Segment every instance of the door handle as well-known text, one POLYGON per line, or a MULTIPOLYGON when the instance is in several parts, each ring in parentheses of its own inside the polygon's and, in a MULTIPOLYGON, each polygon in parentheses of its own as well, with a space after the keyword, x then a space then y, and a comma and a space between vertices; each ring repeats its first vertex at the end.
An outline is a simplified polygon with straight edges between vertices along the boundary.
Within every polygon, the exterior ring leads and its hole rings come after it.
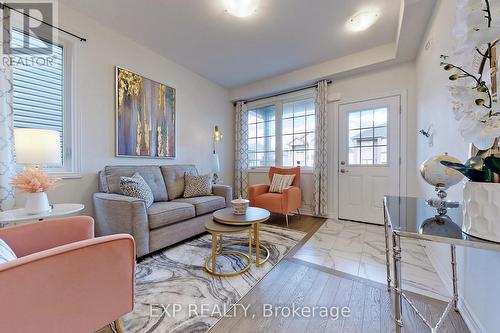
POLYGON ((340 169, 340 172, 343 173, 347 173, 350 171, 345 169, 340 169))

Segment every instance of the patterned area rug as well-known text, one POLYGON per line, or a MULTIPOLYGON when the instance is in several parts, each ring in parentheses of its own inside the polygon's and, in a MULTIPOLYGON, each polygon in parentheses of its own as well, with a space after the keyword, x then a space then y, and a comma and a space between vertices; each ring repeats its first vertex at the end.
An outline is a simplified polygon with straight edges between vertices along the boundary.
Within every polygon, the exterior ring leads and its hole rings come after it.
MULTIPOLYGON (((211 254, 211 236, 207 234, 192 240, 167 249, 162 252, 153 255, 138 263, 136 274, 136 300, 134 311, 121 319, 126 333, 163 332, 206 332, 222 315, 232 305, 236 303, 284 257, 306 234, 303 232, 266 225, 262 225, 260 235, 262 244, 270 250, 270 256, 267 262, 257 269, 253 263, 249 270, 239 276, 226 278, 213 277, 204 270, 204 259, 211 254)), ((217 260, 218 268, 227 271, 243 267, 245 263, 240 260, 235 256, 229 256, 217 260)), ((244 235, 238 236, 224 236, 225 243, 235 241, 248 239, 244 235)), ((230 248, 237 249, 238 245, 230 248)), ((241 247, 242 252, 247 252, 241 247)))

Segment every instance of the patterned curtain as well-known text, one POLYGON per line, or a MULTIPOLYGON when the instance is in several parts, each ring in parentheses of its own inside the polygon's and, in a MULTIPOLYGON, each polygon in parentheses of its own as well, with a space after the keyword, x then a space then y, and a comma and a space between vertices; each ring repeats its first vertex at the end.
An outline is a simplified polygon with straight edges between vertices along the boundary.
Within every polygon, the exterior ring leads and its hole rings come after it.
POLYGON ((316 117, 315 140, 314 176, 314 215, 324 216, 327 215, 327 188, 328 184, 327 173, 327 162, 328 164, 327 152, 327 81, 323 80, 318 83, 316 93, 316 117))
POLYGON ((248 159, 248 121, 247 108, 245 102, 240 101, 236 103, 235 110, 235 183, 235 195, 238 197, 247 198, 248 180, 248 175, 247 171, 249 166, 248 159))
POLYGON ((0 53, 1 57, 0 66, 0 210, 12 209, 15 203, 14 190, 10 184, 11 177, 15 174, 14 136, 13 129, 12 78, 12 68, 8 65, 4 65, 4 58, 10 56, 3 53, 4 45, 10 43, 10 26, 3 23, 9 21, 9 11, 2 9, 2 20, 0 23, 2 25, 1 46, 0 53))

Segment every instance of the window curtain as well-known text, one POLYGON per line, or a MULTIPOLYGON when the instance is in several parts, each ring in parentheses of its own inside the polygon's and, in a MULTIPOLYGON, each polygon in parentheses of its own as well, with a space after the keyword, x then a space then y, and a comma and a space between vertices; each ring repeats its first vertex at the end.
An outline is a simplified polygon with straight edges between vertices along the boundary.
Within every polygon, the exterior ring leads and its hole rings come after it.
POLYGON ((2 10, 2 23, 1 48, 0 52, 1 56, 0 71, 0 210, 12 209, 15 203, 14 190, 10 183, 11 179, 15 172, 14 136, 13 127, 13 100, 12 69, 9 65, 4 65, 4 58, 10 56, 3 53, 4 46, 10 44, 10 28, 8 24, 2 24, 9 21, 9 14, 7 10, 2 10))
POLYGON ((315 141, 314 170, 313 168, 314 180, 314 215, 323 216, 327 215, 327 188, 328 184, 327 173, 327 162, 328 164, 327 150, 327 80, 319 81, 318 83, 315 96, 316 116, 315 141))
POLYGON ((248 173, 247 171, 249 166, 248 157, 248 122, 247 107, 245 103, 241 101, 236 103, 235 110, 235 182, 234 180, 235 194, 238 197, 247 198, 248 182, 248 173))

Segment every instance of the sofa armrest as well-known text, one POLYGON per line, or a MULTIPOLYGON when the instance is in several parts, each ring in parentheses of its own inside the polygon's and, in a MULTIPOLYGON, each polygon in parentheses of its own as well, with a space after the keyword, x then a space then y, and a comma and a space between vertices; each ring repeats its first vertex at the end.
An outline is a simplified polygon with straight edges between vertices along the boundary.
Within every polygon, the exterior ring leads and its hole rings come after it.
POLYGON ((214 195, 221 196, 225 198, 226 207, 230 207, 231 205, 231 201, 233 197, 232 187, 227 185, 221 185, 217 184, 212 186, 212 192, 214 195))
POLYGON ((135 248, 133 238, 129 235, 120 234, 76 242, 26 256, 0 265, 0 294, 2 298, 0 305, 0 312, 3 318, 0 322, 0 332, 94 332, 133 309, 134 297, 135 248))
POLYGON ((96 234, 99 236, 123 233, 129 234, 133 236, 135 240, 137 255, 139 257, 149 253, 149 226, 146 206, 144 201, 139 199, 118 194, 102 193, 94 193, 93 197, 94 209, 96 221, 96 234))
POLYGON ((94 238, 94 221, 91 217, 85 216, 77 216, 75 217, 68 217, 24 224, 0 229, 0 239, 3 239, 13 250, 17 257, 22 257, 27 255, 63 245, 83 240, 94 238))

